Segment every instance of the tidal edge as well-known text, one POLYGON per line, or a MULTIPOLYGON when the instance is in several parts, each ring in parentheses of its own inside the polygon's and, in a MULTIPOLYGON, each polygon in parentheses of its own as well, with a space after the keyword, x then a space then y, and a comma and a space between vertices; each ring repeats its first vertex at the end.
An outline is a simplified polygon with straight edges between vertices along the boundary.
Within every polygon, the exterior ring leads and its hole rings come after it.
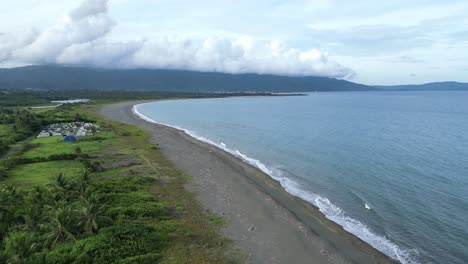
MULTIPOLYGON (((343 229, 343 227, 326 218, 315 206, 289 193, 275 180, 265 173, 236 157, 216 147, 191 137, 183 131, 167 126, 146 121, 134 114, 132 110, 134 106, 142 103, 155 102, 155 100, 148 101, 131 101, 104 105, 100 111, 101 115, 114 121, 137 125, 148 131, 154 136, 151 143, 161 145, 162 152, 183 171, 196 178, 192 169, 182 165, 177 161, 183 153, 179 150, 172 149, 171 144, 164 144, 162 137, 169 135, 173 143, 177 141, 187 143, 198 149, 198 156, 202 155, 209 161, 221 162, 235 174, 240 174, 252 187, 268 197, 276 204, 272 211, 276 209, 276 205, 291 214, 299 223, 306 227, 307 231, 320 240, 337 255, 342 256, 341 261, 331 261, 330 257, 319 256, 330 254, 319 250, 321 254, 311 255, 315 259, 303 259, 306 253, 302 256, 289 256, 279 259, 277 263, 357 263, 361 264, 372 263, 400 263, 384 254, 354 235, 343 229)), ((225 232, 227 236, 239 245, 241 249, 251 254, 250 263, 267 263, 272 260, 265 256, 266 251, 256 245, 252 249, 252 244, 244 241, 234 234, 232 229, 236 230, 245 223, 236 223, 236 218, 228 220, 226 224, 231 231, 225 232)), ((206 196, 198 199, 207 210, 220 211, 220 204, 209 200, 206 193, 199 193, 205 191, 192 185, 189 189, 195 192, 197 196, 206 196)), ((317 243, 310 243, 306 240, 302 249, 307 251, 309 246, 311 252, 317 251, 317 243)), ((207 168, 213 168, 212 164, 204 162, 207 168)), ((280 251, 288 251, 288 248, 279 248, 280 251)), ((259 210, 259 214, 265 213, 259 210)), ((238 195, 243 195, 240 191, 238 195)))

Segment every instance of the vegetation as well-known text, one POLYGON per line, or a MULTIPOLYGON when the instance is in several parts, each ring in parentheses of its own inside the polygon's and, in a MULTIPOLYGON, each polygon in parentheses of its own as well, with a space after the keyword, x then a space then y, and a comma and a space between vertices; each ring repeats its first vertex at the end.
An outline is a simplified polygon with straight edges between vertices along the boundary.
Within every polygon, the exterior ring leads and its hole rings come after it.
POLYGON ((205 92, 209 93, 224 92, 303 92, 324 91, 367 91, 378 90, 373 87, 333 78, 313 76, 283 76, 263 74, 231 74, 212 72, 201 72, 178 70, 148 69, 100 69, 81 67, 72 67, 53 65, 46 66, 31 66, 7 69, 0 69, 0 88, 24 88, 28 88, 71 91, 79 89, 116 91, 115 90, 165 92, 171 91, 176 92, 205 92))
POLYGON ((3 171, 3 178, 0 182, 0 263, 232 263, 236 258, 227 241, 218 235, 217 230, 224 222, 221 218, 206 213, 198 204, 192 195, 183 188, 189 178, 177 169, 153 146, 147 144, 149 134, 135 127, 106 121, 91 113, 97 106, 85 104, 55 108, 35 115, 43 123, 78 116, 98 122, 103 131, 95 136, 82 137, 77 143, 63 143, 53 137, 31 140, 21 146, 15 154, 0 162, 0 167, 3 171))
POLYGON ((94 121, 83 116, 75 110, 72 110, 74 106, 70 104, 66 104, 51 110, 35 113, 29 109, 19 108, 0 108, 0 157, 9 149, 11 145, 28 138, 38 133, 41 128, 49 124, 60 122, 87 121, 94 121))
POLYGON ((92 90, 71 90, 65 91, 61 90, 3 89, 0 83, 0 126, 0 160, 5 153, 11 148, 11 146, 36 134, 41 127, 52 123, 81 121, 86 122, 94 122, 76 110, 76 105, 72 104, 66 104, 59 106, 54 109, 42 108, 30 108, 33 106, 54 106, 50 101, 57 100, 63 100, 81 98, 91 99, 94 104, 99 104, 118 101, 127 100, 163 99, 170 98, 195 98, 216 97, 237 96, 241 95, 245 96, 272 95, 268 93, 232 93, 228 94, 222 93, 215 94, 211 93, 176 92, 146 91, 114 91, 92 90))
POLYGON ((54 176, 59 174, 64 173, 68 176, 77 176, 81 174, 84 168, 80 162, 68 161, 52 161, 48 162, 37 162, 29 164, 20 165, 15 167, 8 174, 8 179, 4 180, 11 184, 17 185, 40 184, 45 184, 53 180, 54 176), (27 177, 23 175, 31 175, 27 177))
MULTIPOLYGON (((269 93, 258 93, 254 94, 250 93, 231 93, 227 94, 223 93, 214 93, 184 92, 141 91, 121 90, 106 91, 91 89, 74 89, 65 91, 63 90, 41 90, 9 89, 0 85, 0 105, 4 107, 16 107, 21 106, 25 107, 34 106, 48 106, 53 105, 50 101, 73 99, 80 98, 93 100, 95 102, 102 103, 126 100, 139 100, 154 99, 177 98, 195 98, 218 97, 222 97, 240 95, 244 96, 261 95, 272 95, 269 93)), ((32 109, 36 112, 45 112, 49 109, 32 109)))
POLYGON ((9 145, 26 138, 30 136, 40 129, 41 125, 40 120, 33 114, 29 111, 24 109, 16 109, 0 108, 0 155, 8 150, 9 145))

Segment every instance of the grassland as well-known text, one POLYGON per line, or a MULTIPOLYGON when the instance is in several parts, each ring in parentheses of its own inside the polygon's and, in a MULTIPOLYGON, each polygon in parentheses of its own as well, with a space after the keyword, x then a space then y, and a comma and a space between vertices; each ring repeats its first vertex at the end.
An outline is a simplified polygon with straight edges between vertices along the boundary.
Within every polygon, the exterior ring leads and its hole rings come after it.
POLYGON ((82 152, 91 155, 98 153, 107 148, 112 147, 112 139, 115 139, 112 132, 104 132, 95 137, 84 137, 79 141, 75 143, 63 142, 63 137, 55 137, 39 138, 31 140, 30 143, 38 146, 31 149, 24 153, 23 156, 27 158, 44 157, 46 158, 52 155, 61 154, 70 154, 75 153, 77 148, 80 148, 82 152))
POLYGON ((62 174, 67 177, 76 177, 82 174, 85 170, 84 166, 80 162, 74 161, 51 161, 47 162, 41 162, 29 164, 19 165, 12 169, 8 175, 8 178, 3 182, 7 184, 12 184, 18 186, 39 185, 43 185, 54 181, 56 176, 62 174))
POLYGON ((93 113, 100 106, 84 104, 67 109, 65 114, 59 108, 39 113, 50 118, 67 119, 78 116, 94 120, 100 125, 103 131, 95 136, 83 137, 76 143, 64 143, 59 136, 32 140, 16 157, 23 162, 8 169, 6 176, 0 183, 0 201, 3 208, 9 208, 12 214, 0 215, 0 233, 1 237, 0 262, 39 263, 234 263, 239 256, 231 248, 230 243, 220 236, 217 231, 223 224, 223 220, 204 211, 184 186, 190 178, 179 170, 158 151, 157 147, 147 143, 150 135, 137 127, 106 121, 93 113), (68 220, 62 223, 73 238, 60 236, 57 243, 49 243, 47 237, 55 230, 46 223, 57 221, 57 213, 67 211, 68 220), (96 230, 82 225, 81 216, 90 200, 104 207, 96 220, 99 224, 96 230), (38 193, 42 189, 45 197, 53 197, 45 201, 27 200, 38 193), (89 193, 79 195, 83 181, 89 176, 89 193), (12 205, 11 186, 15 186, 19 197, 12 205), (32 212, 40 212, 36 223, 31 225, 32 212), (50 160, 63 156, 68 160, 50 160), (57 203, 64 205, 57 209, 57 203))

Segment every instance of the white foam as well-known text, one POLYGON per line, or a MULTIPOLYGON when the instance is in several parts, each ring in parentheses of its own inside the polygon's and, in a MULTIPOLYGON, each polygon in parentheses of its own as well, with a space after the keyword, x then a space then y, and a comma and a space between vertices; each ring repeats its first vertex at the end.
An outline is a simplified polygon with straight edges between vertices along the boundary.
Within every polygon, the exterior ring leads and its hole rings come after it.
MULTIPOLYGON (((176 126, 158 122, 140 113, 138 110, 139 103, 132 108, 132 112, 142 119, 152 123, 158 124, 174 128, 182 131, 194 138, 223 150, 239 158, 245 162, 257 168, 279 182, 284 189, 289 193, 306 201, 317 207, 327 218, 340 225, 346 230, 353 234, 388 256, 399 261, 403 264, 414 264, 418 263, 412 255, 409 250, 400 247, 385 237, 375 234, 369 227, 357 220, 348 216, 342 209, 332 203, 329 199, 313 193, 304 189, 298 182, 293 179, 286 177, 277 169, 268 167, 259 160, 249 157, 238 150, 229 148, 222 142, 218 144, 204 137, 198 135, 193 131, 176 126)), ((365 209, 370 209, 369 205, 365 204, 365 209)))

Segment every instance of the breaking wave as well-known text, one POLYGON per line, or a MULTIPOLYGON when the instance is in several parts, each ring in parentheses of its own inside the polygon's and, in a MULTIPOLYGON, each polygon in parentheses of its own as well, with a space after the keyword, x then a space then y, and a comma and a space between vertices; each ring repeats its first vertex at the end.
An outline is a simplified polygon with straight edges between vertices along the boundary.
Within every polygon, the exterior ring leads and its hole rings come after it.
MULTIPOLYGON (((289 177, 285 176, 281 170, 277 168, 267 166, 259 160, 250 157, 233 148, 229 148, 225 143, 221 142, 218 144, 209 139, 202 136, 198 135, 193 131, 180 127, 164 123, 158 122, 140 113, 138 109, 139 104, 132 107, 133 113, 142 119, 149 122, 174 128, 183 131, 188 135, 196 139, 225 151, 260 170, 275 180, 279 182, 284 189, 289 193, 306 201, 317 207, 327 218, 343 227, 347 231, 353 234, 388 256, 404 264, 414 264, 419 263, 414 255, 417 251, 405 249, 392 242, 386 237, 375 233, 367 226, 358 220, 350 217, 346 214, 344 210, 334 204, 328 199, 305 189, 299 182, 289 177)), ((365 204, 366 208, 369 206, 365 204)))

